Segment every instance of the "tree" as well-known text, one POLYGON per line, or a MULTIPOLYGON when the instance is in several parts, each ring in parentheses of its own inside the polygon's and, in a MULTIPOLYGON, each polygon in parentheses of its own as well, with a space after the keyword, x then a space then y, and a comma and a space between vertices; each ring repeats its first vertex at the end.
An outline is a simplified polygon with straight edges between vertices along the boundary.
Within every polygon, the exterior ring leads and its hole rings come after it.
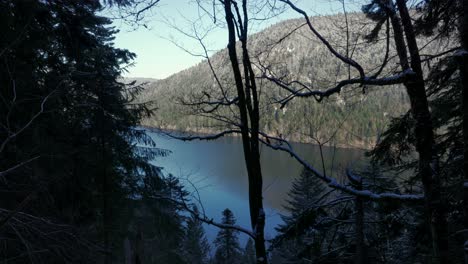
MULTIPOLYGON (((278 234, 275 238, 272 247, 281 252, 283 258, 299 263, 306 263, 312 261, 320 262, 317 260, 327 251, 323 246, 327 231, 332 227, 327 223, 326 219, 335 213, 327 207, 330 193, 328 189, 319 179, 312 177, 307 170, 303 170, 299 176, 293 182, 292 187, 288 194, 288 203, 285 207, 287 214, 281 216, 284 223, 277 227, 278 234)), ((329 255, 326 259, 331 261, 334 255, 329 255)), ((341 197, 337 197, 338 202, 341 197)))
POLYGON ((462 49, 460 56, 459 63, 462 88, 462 100, 463 122, 462 120, 463 128, 463 150, 464 148, 463 157, 464 155, 463 170, 464 176, 463 181, 464 211, 464 220, 465 238, 464 245, 465 263, 468 263, 468 234, 465 232, 468 228, 468 162, 468 53, 467 55, 468 47, 468 1, 462 0, 460 9, 461 14, 459 19, 460 31, 460 41, 462 49))
MULTIPOLYGON (((424 187, 425 200, 428 220, 432 236, 433 246, 433 257, 435 262, 447 263, 448 259, 447 228, 446 217, 444 208, 444 203, 441 197, 441 187, 438 163, 438 158, 434 150, 434 129, 429 108, 424 81, 424 77, 419 50, 409 12, 407 7, 405 1, 398 0, 396 2, 400 16, 398 17, 392 2, 375 2, 366 6, 367 10, 378 7, 382 9, 390 20, 392 24, 394 32, 394 39, 397 46, 397 52, 399 57, 402 70, 412 69, 416 75, 411 80, 404 82, 406 88, 411 102, 411 114, 415 121, 416 150, 419 154, 419 172, 421 176, 421 181, 424 187), (407 52, 409 52, 411 62, 408 64, 407 52), (406 47, 403 32, 405 33, 407 46, 406 47)), ((367 12, 372 15, 376 12, 367 12)))
POLYGON ((0 42, 0 79, 2 100, 0 104, 0 171, 8 171, 0 185, 2 216, 7 216, 0 231, 5 242, 1 257, 5 260, 39 262, 64 262, 94 263, 102 259, 109 264, 120 250, 128 219, 124 209, 139 193, 138 183, 148 177, 161 178, 160 169, 148 162, 156 156, 168 154, 164 151, 156 149, 155 144, 142 129, 135 128, 142 117, 151 113, 149 104, 133 102, 141 87, 122 83, 120 77, 125 67, 136 55, 128 51, 115 48, 112 42, 115 31, 110 25, 111 21, 97 14, 103 8, 99 2, 12 1, 0 1, 2 28, 4 36, 0 42))
POLYGON ((162 176, 154 175, 150 177, 145 177, 140 188, 141 199, 132 200, 129 205, 131 218, 125 233, 130 242, 130 255, 135 259, 137 258, 142 263, 162 262, 167 263, 191 263, 186 261, 184 253, 184 248, 185 230, 183 225, 184 219, 180 212, 184 209, 172 199, 178 199, 187 195, 178 179, 172 175, 162 176))
POLYGON ((256 262, 255 251, 253 239, 249 238, 246 244, 243 252, 242 263, 249 264, 255 264, 256 262))
MULTIPOLYGON (((217 264, 225 264, 240 263, 241 251, 237 236, 237 231, 230 229, 221 229, 218 233, 214 243, 216 247, 214 261, 217 264)), ((227 225, 235 225, 236 221, 234 215, 229 209, 225 209, 222 213, 223 217, 221 223, 227 225)))
MULTIPOLYGON (((208 263, 210 248, 208 241, 205 236, 205 235, 201 220, 195 217, 195 215, 191 215, 186 224, 184 242, 183 241, 184 258, 187 263, 191 263, 198 264, 208 263)), ((193 210, 197 215, 199 210, 195 206, 193 210)))
MULTIPOLYGON (((230 134, 240 134, 241 136, 249 186, 249 205, 251 228, 254 234, 257 263, 267 263, 268 261, 265 243, 264 229, 265 225, 265 217, 262 194, 263 180, 260 159, 260 114, 259 93, 254 68, 250 60, 248 44, 249 23, 250 19, 248 11, 247 1, 243 1, 239 8, 237 1, 219 1, 226 22, 228 34, 228 45, 229 62, 231 66, 234 83, 235 96, 231 99, 227 88, 220 80, 215 70, 210 63, 210 69, 216 81, 217 87, 221 92, 222 97, 218 100, 213 100, 206 91, 202 91, 200 95, 183 102, 186 105, 193 106, 197 113, 210 116, 227 124, 228 129, 217 134, 204 137, 176 137, 183 140, 194 140, 198 139, 211 140, 230 134), (224 107, 236 116, 232 120, 228 117, 221 115, 219 111, 224 107), (241 48, 239 54, 235 44, 239 40, 241 48)), ((200 42, 208 60, 208 52, 197 32, 195 32, 194 38, 200 42)))

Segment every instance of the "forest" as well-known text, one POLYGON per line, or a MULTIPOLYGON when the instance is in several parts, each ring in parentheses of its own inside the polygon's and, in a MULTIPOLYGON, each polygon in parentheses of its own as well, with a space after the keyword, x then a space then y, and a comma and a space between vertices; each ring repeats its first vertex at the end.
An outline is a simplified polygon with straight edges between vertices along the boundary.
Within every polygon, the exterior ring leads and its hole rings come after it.
MULTIPOLYGON (((172 31, 199 44, 196 52, 175 42, 168 43, 201 60, 197 64, 161 80, 126 77, 138 57, 132 50, 114 45, 120 29, 113 24, 119 20, 137 29, 146 28, 152 13, 166 5, 177 5, 178 1, 160 0, 0 0, 0 263, 111 263, 126 264, 161 263, 201 264, 332 263, 375 263, 468 264, 468 0, 337 0, 340 11, 333 14, 311 14, 303 6, 308 0, 188 0, 199 16, 188 28, 177 24, 168 25, 172 31), (222 209, 212 215, 204 203, 202 187, 166 170, 161 162, 177 150, 160 147, 163 143, 154 133, 186 144, 236 138, 241 146, 242 176, 247 184, 241 199, 248 215, 236 214, 228 195, 216 198, 222 209), (268 188, 265 149, 286 155, 301 171, 292 181, 279 213, 282 222, 269 234, 269 209, 265 199, 268 188), (328 169, 326 150, 357 147, 365 156, 359 165, 328 169), (223 49, 212 51, 207 47, 207 37, 215 28, 224 31, 223 49), (298 142, 316 147, 318 152, 312 160, 297 149, 298 142), (274 20, 284 14, 294 14, 284 20, 274 20), (257 23, 268 24, 258 31, 257 23), (216 230, 212 237, 207 230, 216 230)), ((215 154, 229 158, 232 153, 223 152, 215 154)), ((206 155, 200 147, 195 155, 206 155)))

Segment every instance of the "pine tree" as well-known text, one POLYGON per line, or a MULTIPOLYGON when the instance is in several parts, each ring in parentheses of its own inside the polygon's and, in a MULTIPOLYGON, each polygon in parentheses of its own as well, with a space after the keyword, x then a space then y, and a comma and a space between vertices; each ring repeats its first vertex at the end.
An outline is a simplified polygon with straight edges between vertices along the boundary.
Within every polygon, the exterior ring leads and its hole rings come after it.
MULTIPOLYGON (((187 220, 183 244, 184 258, 187 263, 200 264, 207 263, 209 258, 210 248, 208 240, 206 238, 202 223, 200 220, 193 215, 187 220)), ((198 208, 194 205, 193 211, 198 214, 198 208)))
POLYGON ((170 174, 163 178, 155 176, 151 177, 145 177, 141 190, 142 198, 134 202, 134 207, 132 215, 132 221, 129 226, 131 237, 137 237, 141 233, 143 244, 141 247, 140 258, 143 263, 172 263, 176 264, 189 263, 184 260, 183 247, 183 240, 185 234, 183 224, 184 218, 180 212, 182 210, 181 206, 174 201, 183 199, 187 196, 187 192, 185 191, 177 178, 170 174), (157 197, 160 196, 166 197, 170 199, 162 199, 157 197))
MULTIPOLYGON (((131 62, 135 54, 113 46, 114 35, 117 31, 110 26, 111 20, 97 14, 103 9, 99 1, 0 1, 0 24, 3 36, 0 40, 0 92, 2 99, 0 103, 0 142, 7 142, 10 135, 21 132, 0 151, 0 171, 13 166, 20 161, 37 158, 8 175, 0 184, 0 208, 12 210, 33 192, 37 198, 22 212, 36 219, 53 219, 48 224, 32 222, 27 226, 2 229, 2 237, 7 238, 0 255, 1 260, 21 256, 18 262, 29 256, 23 254, 26 241, 30 252, 38 252, 34 257, 35 262, 54 263, 54 260, 66 258, 68 262, 85 263, 88 256, 94 264, 103 255, 96 250, 82 247, 89 244, 77 242, 77 237, 93 240, 93 244, 103 245, 110 252, 120 252, 121 242, 131 217, 126 209, 133 203, 132 198, 141 196, 139 185, 146 178, 161 178, 160 169, 148 162, 156 156, 164 154, 146 134, 144 130, 136 128, 141 118, 151 113, 150 106, 132 101, 142 88, 121 83, 122 66, 131 62), (76 237, 73 232, 49 230, 55 222, 82 230, 76 237)), ((115 256, 106 253, 105 261, 109 263, 115 256)), ((163 184, 156 187, 162 190, 163 184)))
MULTIPOLYGON (((240 263, 241 251, 237 236, 239 232, 232 229, 224 228, 226 229, 221 229, 218 233, 214 243, 216 245, 216 249, 214 259, 214 263, 219 264, 231 264, 240 263)), ((225 209, 222 213, 223 215, 222 220, 222 224, 229 225, 235 225, 236 220, 231 210, 225 209)))
POLYGON ((289 194, 288 204, 285 208, 289 215, 282 215, 283 222, 276 230, 280 233, 274 240, 274 247, 280 247, 283 251, 283 257, 297 261, 302 258, 311 259, 315 256, 319 256, 321 251, 321 239, 324 235, 325 227, 319 224, 321 217, 327 216, 328 212, 319 206, 315 208, 313 208, 326 200, 321 199, 327 189, 320 180, 312 176, 308 171, 304 169, 298 178, 294 180, 289 194))
POLYGON ((289 215, 282 215, 282 218, 286 225, 291 223, 301 215, 304 211, 309 209, 324 192, 326 188, 322 183, 318 180, 307 170, 303 169, 299 177, 293 181, 291 189, 288 194, 287 206, 284 207, 288 211, 289 215))
POLYGON ((255 264, 256 262, 255 251, 253 239, 249 238, 244 249, 243 254, 243 258, 242 263, 249 264, 255 264))

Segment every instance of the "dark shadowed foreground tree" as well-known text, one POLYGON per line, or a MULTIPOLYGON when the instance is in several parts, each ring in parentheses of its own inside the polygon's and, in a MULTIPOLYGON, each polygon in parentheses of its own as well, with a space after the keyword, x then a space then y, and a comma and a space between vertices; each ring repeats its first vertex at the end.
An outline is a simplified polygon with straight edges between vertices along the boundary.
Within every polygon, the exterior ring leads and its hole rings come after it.
MULTIPOLYGON (((164 190, 159 168, 149 163, 154 157, 168 153, 154 148, 156 144, 141 130, 135 128, 142 116, 151 112, 147 104, 136 104, 132 101, 142 87, 128 86, 118 80, 125 67, 135 56, 132 52, 113 47, 113 36, 116 32, 110 25, 111 21, 96 14, 103 8, 98 1, 0 1, 0 18, 2 33, 0 44, 0 164, 1 175, 0 190, 1 244, 0 259, 15 263, 92 263, 101 262, 110 263, 121 256, 123 242, 135 204, 142 205, 135 199, 142 196, 141 180, 152 178, 160 179, 156 191, 164 190)), ((171 205, 161 206, 158 217, 170 223, 173 219, 165 213, 171 205)), ((161 224, 159 232, 165 232, 161 224)))

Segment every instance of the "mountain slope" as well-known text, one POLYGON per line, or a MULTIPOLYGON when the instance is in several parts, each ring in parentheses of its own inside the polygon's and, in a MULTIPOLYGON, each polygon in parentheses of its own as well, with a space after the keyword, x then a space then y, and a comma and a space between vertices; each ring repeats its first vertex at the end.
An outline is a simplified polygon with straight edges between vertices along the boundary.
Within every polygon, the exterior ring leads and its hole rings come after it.
MULTIPOLYGON (((346 146, 371 147, 375 142, 391 118, 406 112, 409 106, 405 90, 398 86, 388 87, 348 87, 341 94, 333 96, 319 103, 312 98, 295 99, 282 109, 275 102, 288 94, 267 80, 259 79, 261 94, 261 126, 264 132, 285 137, 291 140, 306 142, 324 141, 333 136, 337 145, 346 146)), ((333 87, 337 81, 358 75, 357 73, 332 56, 325 46, 303 25, 302 19, 294 19, 275 24, 260 32, 250 36, 249 49, 259 77, 261 76, 261 67, 267 67, 286 80, 299 80, 316 89, 333 87)), ((222 122, 196 114, 193 108, 182 105, 180 101, 188 101, 207 92, 213 98, 219 97, 220 93, 207 62, 203 61, 197 65, 159 81, 150 83, 141 96, 141 100, 155 100, 159 109, 153 117, 142 122, 146 126, 197 132, 214 132, 222 130, 225 126, 222 122)), ((385 52, 385 35, 378 41, 369 44, 363 37, 372 30, 372 24, 360 13, 348 14, 348 21, 350 28, 348 49, 346 45, 346 32, 343 15, 313 17, 312 22, 323 36, 327 38, 336 49, 344 54, 348 53, 364 67, 367 72, 374 72, 382 62, 385 52)), ((230 65, 226 50, 221 50, 212 56, 210 60, 229 97, 235 95, 230 65)), ((443 43, 426 43, 430 40, 419 39, 423 53, 435 53, 443 43)), ((219 114, 235 119, 236 111, 233 107, 234 113, 228 109, 220 110, 219 114)), ((395 61, 391 60, 384 75, 398 69, 395 61)), ((392 44, 389 58, 396 57, 392 44)))

